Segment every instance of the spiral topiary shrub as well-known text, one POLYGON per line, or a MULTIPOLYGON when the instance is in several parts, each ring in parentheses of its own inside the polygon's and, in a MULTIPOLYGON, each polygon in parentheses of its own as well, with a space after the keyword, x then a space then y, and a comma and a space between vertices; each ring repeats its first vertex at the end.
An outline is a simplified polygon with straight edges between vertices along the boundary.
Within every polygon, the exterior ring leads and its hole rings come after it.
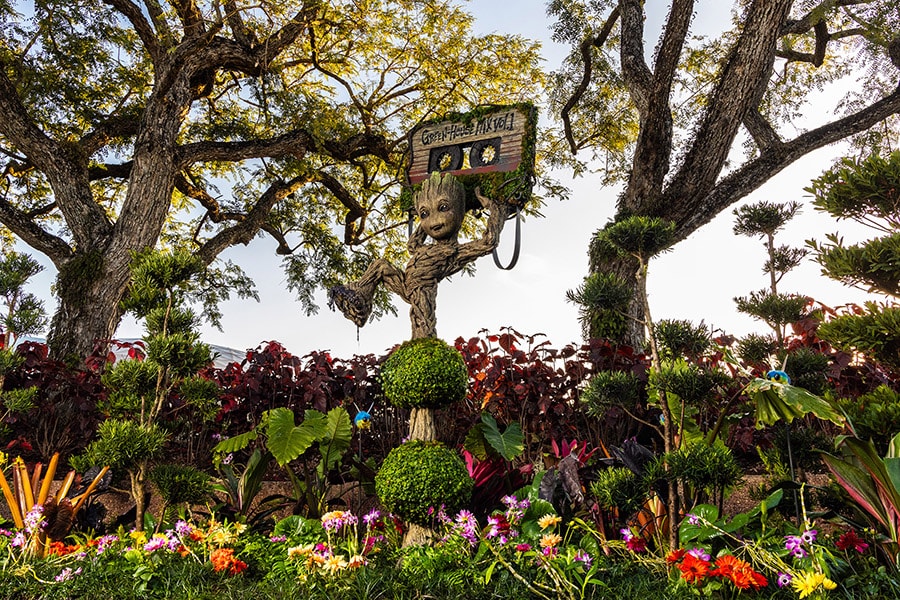
POLYGON ((472 494, 473 482, 458 454, 438 442, 410 441, 392 450, 385 459, 375 478, 376 492, 385 508, 409 522, 429 526, 435 517, 429 514, 429 508, 437 508, 443 505, 448 514, 455 513, 467 504, 472 494))
POLYGON ((381 368, 382 387, 386 398, 394 405, 401 408, 436 408, 448 405, 465 397, 468 384, 468 374, 465 362, 460 352, 440 339, 434 338, 420 338, 405 342, 386 359, 381 368))

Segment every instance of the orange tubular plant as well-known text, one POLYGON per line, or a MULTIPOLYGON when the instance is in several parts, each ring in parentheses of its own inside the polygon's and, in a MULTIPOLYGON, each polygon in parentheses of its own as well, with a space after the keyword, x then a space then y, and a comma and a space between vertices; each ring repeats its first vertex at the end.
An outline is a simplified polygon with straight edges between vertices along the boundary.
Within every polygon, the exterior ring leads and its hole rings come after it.
POLYGON ((24 516, 36 506, 51 506, 55 509, 47 513, 48 528, 34 532, 31 547, 37 556, 41 557, 45 555, 47 536, 54 540, 61 539, 67 534, 78 511, 93 492, 108 470, 108 466, 104 467, 91 482, 83 493, 71 499, 66 498, 75 477, 75 470, 70 471, 48 505, 50 488, 57 469, 59 454, 54 453, 41 480, 43 466, 40 462, 36 464, 30 477, 24 461, 19 457, 13 462, 11 487, 2 470, 0 470, 0 488, 8 505, 16 528, 24 529, 24 516), (38 493, 34 496, 36 488, 38 493))

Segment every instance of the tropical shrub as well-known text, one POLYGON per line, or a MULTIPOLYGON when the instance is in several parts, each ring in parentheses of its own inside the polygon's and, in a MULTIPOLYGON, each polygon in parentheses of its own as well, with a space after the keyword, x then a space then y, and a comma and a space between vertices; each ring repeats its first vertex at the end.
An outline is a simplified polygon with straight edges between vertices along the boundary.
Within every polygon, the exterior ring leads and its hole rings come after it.
POLYGON ((403 408, 437 408, 449 405, 465 398, 468 382, 468 376, 465 363, 461 354, 454 348, 443 341, 435 338, 420 338, 405 342, 390 354, 381 366, 381 380, 385 398, 394 405, 403 408))
POLYGON ((458 454, 437 442, 412 441, 401 445, 390 452, 375 477, 375 487, 377 495, 385 507, 405 520, 424 526, 431 525, 437 510, 443 506, 447 512, 455 512, 464 507, 471 497, 473 482, 458 454))

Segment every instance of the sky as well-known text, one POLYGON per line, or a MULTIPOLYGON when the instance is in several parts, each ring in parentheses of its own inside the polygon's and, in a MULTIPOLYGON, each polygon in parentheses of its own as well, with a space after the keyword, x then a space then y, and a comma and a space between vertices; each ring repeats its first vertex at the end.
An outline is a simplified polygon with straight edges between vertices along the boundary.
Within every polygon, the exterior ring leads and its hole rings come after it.
MULTIPOLYGON (((598 177, 589 174, 574 180, 568 172, 554 172, 553 176, 571 188, 570 200, 551 200, 540 210, 545 218, 528 218, 523 222, 521 257, 513 271, 498 270, 488 256, 479 260, 475 276, 458 275, 440 284, 437 303, 438 335, 447 341, 475 336, 482 332, 499 333, 509 327, 525 335, 542 334, 555 348, 582 341, 577 307, 565 301, 566 290, 578 287, 587 273, 587 248, 593 233, 612 217, 620 187, 602 187, 598 177)), ((359 329, 339 313, 328 310, 323 292, 317 296, 320 312, 308 317, 290 292, 270 238, 256 238, 250 245, 230 249, 222 256, 239 264, 256 283, 260 301, 234 299, 223 304, 222 331, 205 325, 200 331, 205 342, 242 351, 274 339, 295 355, 328 350, 337 358, 370 353, 379 355, 411 336, 407 306, 397 299, 398 316, 388 316, 359 329)), ((766 257, 761 240, 733 235, 734 216, 729 209, 673 249, 650 263, 648 289, 653 319, 683 319, 711 326, 717 332, 741 336, 751 332, 767 333, 766 326, 736 311, 733 298, 767 286, 768 278, 761 270, 766 257)), ((839 145, 807 155, 740 203, 801 201, 804 206, 800 215, 788 224, 775 242, 799 246, 808 238, 823 239, 826 233, 838 231, 851 243, 870 235, 866 230, 814 211, 803 189, 843 152, 839 145)), ((568 50, 550 41, 544 0, 516 0, 515 5, 487 0, 473 0, 466 5, 476 18, 476 33, 517 33, 543 42, 544 68, 556 70, 568 50)), ((863 301, 870 296, 823 277, 817 264, 808 261, 781 280, 779 291, 803 293, 830 306, 863 301)), ((728 17, 731 3, 718 0, 699 0, 692 32, 705 33, 728 17)), ((43 298, 50 315, 56 305, 49 292, 55 273, 50 266, 32 281, 29 291, 43 298)), ((513 222, 505 228, 498 251, 502 262, 508 262, 513 246, 513 222)), ((647 0, 648 33, 661 18, 668 3, 647 0)), ((142 336, 143 328, 127 317, 116 334, 122 339, 142 336)), ((825 108, 837 100, 826 96, 816 100, 825 108)), ((830 117, 828 108, 818 109, 810 113, 830 117)), ((656 40, 647 43, 651 52, 656 40)))

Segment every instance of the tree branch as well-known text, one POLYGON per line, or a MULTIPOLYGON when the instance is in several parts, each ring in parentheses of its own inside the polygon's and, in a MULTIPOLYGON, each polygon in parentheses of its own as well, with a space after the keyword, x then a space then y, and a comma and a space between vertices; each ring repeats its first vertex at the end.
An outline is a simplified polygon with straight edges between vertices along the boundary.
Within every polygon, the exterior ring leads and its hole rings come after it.
POLYGON ((129 116, 112 116, 96 126, 78 141, 82 153, 88 157, 92 155, 101 148, 108 144, 113 139, 130 137, 136 135, 139 130, 140 124, 138 120, 129 116))
POLYGON ((27 214, 17 209, 3 197, 0 201, 0 221, 25 243, 44 254, 58 267, 62 265, 74 255, 73 249, 62 239, 49 233, 35 223, 30 216, 32 213, 27 214))
POLYGON ((18 95, 14 86, 7 76, 5 66, 0 63, 0 131, 17 149, 27 156, 28 162, 43 173, 47 178, 54 193, 58 207, 65 216, 76 246, 85 246, 106 238, 112 232, 112 225, 103 209, 95 202, 90 188, 86 160, 75 144, 63 146, 50 138, 34 123, 18 95))
POLYGON ((150 23, 145 19, 140 7, 128 0, 102 0, 120 13, 131 23, 149 55, 154 65, 158 64, 162 51, 155 33, 150 23))
POLYGON ((582 79, 577 87, 561 110, 560 114, 563 122, 565 138, 568 142, 573 155, 577 153, 578 146, 575 140, 571 125, 570 112, 578 103, 589 86, 592 73, 592 49, 603 47, 619 17, 620 10, 617 5, 610 14, 597 36, 590 36, 581 43, 579 48, 582 59, 583 69, 582 79))
POLYGON ((199 142, 178 147, 176 162, 180 168, 185 168, 197 162, 210 161, 232 162, 255 158, 285 156, 291 154, 301 158, 308 152, 315 152, 325 154, 333 158, 346 161, 369 155, 388 160, 390 151, 383 136, 372 134, 356 134, 344 140, 318 142, 305 130, 296 130, 274 138, 233 142, 199 142))
POLYGON ((776 50, 776 56, 786 59, 789 62, 793 61, 808 62, 817 67, 821 66, 824 62, 825 54, 828 42, 831 38, 827 28, 827 24, 823 19, 814 24, 815 38, 815 48, 813 53, 805 53, 794 51, 790 49, 782 49, 776 50))
POLYGON ((749 111, 744 117, 743 124, 746 129, 760 149, 764 150, 782 142, 776 131, 766 119, 755 109, 749 111))
POLYGON ((256 140, 228 142, 197 142, 178 147, 176 151, 176 164, 181 170, 195 163, 209 161, 233 162, 262 157, 276 157, 292 154, 301 159, 310 148, 314 146, 314 140, 305 130, 297 130, 273 138, 256 140))
POLYGON ((786 20, 781 30, 780 35, 798 34, 806 32, 813 28, 816 23, 821 21, 823 15, 833 8, 851 6, 871 3, 873 0, 825 0, 808 11, 804 16, 799 19, 792 19, 786 20))
POLYGON ((756 109, 771 72, 778 35, 792 5, 792 0, 753 0, 744 18, 745 26, 727 59, 691 145, 678 171, 668 184, 660 205, 666 207, 672 196, 686 198, 703 196, 713 187, 726 161, 739 128, 750 111, 756 109))
POLYGON ((184 39, 191 39, 203 35, 206 31, 205 22, 194 0, 173 0, 173 4, 184 28, 184 39))
POLYGON ((620 57, 624 79, 630 95, 635 103, 643 121, 648 110, 650 93, 652 84, 652 74, 644 59, 643 26, 643 3, 639 0, 622 0, 619 5, 622 10, 621 19, 622 23, 621 28, 620 57))
POLYGON ((344 243, 349 246, 354 245, 358 240, 359 235, 362 231, 364 227, 364 220, 368 213, 366 210, 350 192, 335 178, 329 174, 323 171, 318 171, 315 176, 318 181, 335 196, 348 211, 344 220, 345 226, 344 243), (354 222, 360 220, 359 226, 354 226, 354 222))
POLYGON ((276 204, 297 190, 309 180, 304 177, 297 177, 288 182, 278 181, 272 184, 262 195, 254 206, 241 221, 221 231, 205 242, 195 254, 206 264, 210 264, 222 251, 237 243, 248 244, 264 225, 271 210, 276 204))
POLYGON ((99 164, 92 165, 88 170, 88 176, 90 181, 96 181, 109 178, 118 179, 129 179, 133 164, 132 160, 125 163, 99 164))
POLYGON ((685 238, 720 212, 758 188, 778 173, 800 158, 813 151, 863 131, 892 115, 900 114, 900 85, 889 95, 857 112, 805 133, 790 141, 770 147, 756 158, 721 180, 705 197, 699 204, 689 203, 692 207, 689 212, 673 215, 677 225, 676 235, 678 240, 685 238))
POLYGON ((693 0, 674 0, 669 12, 647 99, 647 105, 642 115, 641 131, 637 141, 632 167, 624 200, 626 206, 638 203, 642 198, 658 198, 670 166, 673 135, 673 126, 671 102, 671 91, 674 74, 678 66, 682 49, 687 35, 693 10, 693 0))
POLYGON ((239 10, 236 5, 235 0, 226 0, 224 5, 227 12, 225 19, 229 26, 236 41, 249 50, 258 44, 258 39, 254 32, 246 26, 239 10))

